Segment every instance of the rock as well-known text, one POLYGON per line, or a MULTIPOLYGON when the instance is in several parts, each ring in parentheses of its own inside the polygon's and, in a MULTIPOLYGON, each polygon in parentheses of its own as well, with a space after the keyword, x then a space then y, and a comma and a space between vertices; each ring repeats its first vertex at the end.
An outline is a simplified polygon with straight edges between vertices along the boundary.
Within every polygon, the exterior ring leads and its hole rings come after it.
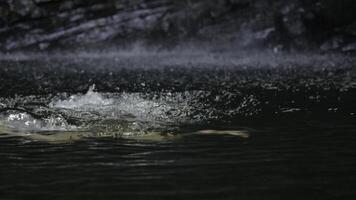
POLYGON ((356 41, 355 43, 349 44, 342 48, 342 51, 347 52, 356 52, 356 41))
POLYGON ((318 3, 318 9, 314 9, 315 13, 319 16, 319 20, 322 25, 322 26, 331 28, 340 27, 351 24, 351 23, 355 22, 356 16, 356 5, 354 0, 336 0, 338 1, 332 0, 319 0, 318 3))
POLYGON ((335 37, 323 43, 320 47, 321 50, 324 51, 336 50, 339 49, 344 42, 344 39, 340 36, 336 36, 338 37, 335 37))
POLYGON ((356 19, 355 18, 355 22, 346 27, 348 28, 345 29, 346 33, 347 33, 356 37, 356 19))
POLYGON ((290 50, 296 48, 305 48, 306 40, 307 29, 304 23, 305 10, 299 2, 295 2, 291 3, 286 2, 286 4, 282 6, 277 12, 277 16, 275 19, 275 23, 276 31, 273 36, 278 44, 277 46, 283 46, 286 50, 290 50))
POLYGON ((40 49, 43 50, 47 49, 50 45, 50 43, 40 43, 39 46, 40 49))
POLYGON ((0 17, 3 18, 3 17, 8 15, 10 11, 10 8, 8 4, 3 2, 0 2, 0 13, 1 13, 0 17))
POLYGON ((331 0, 319 1, 293 0, 278 0, 274 1, 256 0, 184 0, 180 1, 170 0, 137 0, 133 1, 121 0, 112 1, 78 0, 8 0, 0 2, 0 51, 19 50, 29 48, 42 49, 69 46, 83 46, 93 44, 107 44, 117 46, 124 45, 124 43, 144 40, 154 44, 176 44, 186 41, 197 41, 222 44, 234 43, 233 45, 247 47, 264 45, 268 47, 282 46, 286 49, 298 48, 309 49, 314 45, 326 51, 345 48, 354 41, 351 37, 355 37, 356 27, 355 5, 353 0, 339 0, 342 2, 331 0), (342 42, 338 41, 337 37, 342 38, 342 42))
POLYGON ((33 12, 36 12, 37 9, 36 6, 32 0, 8 0, 8 3, 10 6, 11 11, 16 13, 20 15, 21 16, 25 16, 29 15, 33 12))
POLYGON ((290 14, 283 16, 283 21, 286 28, 289 34, 296 36, 304 34, 306 31, 306 29, 302 20, 302 12, 301 12, 290 14))

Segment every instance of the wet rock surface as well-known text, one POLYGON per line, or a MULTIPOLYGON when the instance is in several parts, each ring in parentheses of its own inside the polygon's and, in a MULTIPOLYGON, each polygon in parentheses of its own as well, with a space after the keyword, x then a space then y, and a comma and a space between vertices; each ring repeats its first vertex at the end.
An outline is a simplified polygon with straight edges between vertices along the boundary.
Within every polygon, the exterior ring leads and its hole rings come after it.
POLYGON ((315 49, 325 51, 332 51, 355 52, 355 5, 352 0, 332 1, 313 1, 295 0, 266 2, 262 0, 247 1, 243 0, 200 0, 196 1, 150 0, 131 1, 123 0, 110 1, 58 0, 7 0, 0 2, 0 47, 1 51, 31 49, 43 49, 63 47, 88 47, 117 46, 121 47, 137 41, 143 41, 149 45, 160 45, 166 47, 174 46, 183 42, 192 41, 207 42, 215 44, 232 44, 233 47, 248 48, 260 46, 278 49, 315 49))

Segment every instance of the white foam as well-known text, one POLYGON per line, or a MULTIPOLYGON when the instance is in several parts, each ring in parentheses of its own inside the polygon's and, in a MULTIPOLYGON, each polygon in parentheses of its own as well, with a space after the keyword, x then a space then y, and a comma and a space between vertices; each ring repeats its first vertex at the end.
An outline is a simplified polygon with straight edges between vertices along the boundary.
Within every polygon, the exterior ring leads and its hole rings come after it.
POLYGON ((92 85, 89 89, 87 93, 84 95, 73 95, 68 98, 70 99, 64 100, 59 100, 55 101, 50 104, 51 107, 72 109, 84 107, 89 106, 106 106, 112 104, 113 102, 111 99, 105 98, 99 93, 94 91, 95 89, 95 85, 92 85))
POLYGON ((3 126, 20 131, 59 131, 70 130, 74 130, 77 128, 74 126, 70 126, 66 121, 64 118, 57 116, 58 117, 51 116, 47 118, 41 119, 37 119, 25 112, 14 111, 5 115, 1 115, 0 117, 0 121, 3 126))

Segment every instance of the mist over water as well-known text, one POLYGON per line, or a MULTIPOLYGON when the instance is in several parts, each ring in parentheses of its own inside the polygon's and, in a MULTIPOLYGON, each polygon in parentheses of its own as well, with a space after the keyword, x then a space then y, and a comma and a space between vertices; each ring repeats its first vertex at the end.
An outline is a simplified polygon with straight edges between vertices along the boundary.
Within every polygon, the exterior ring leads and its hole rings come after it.
POLYGON ((335 52, 322 53, 317 51, 281 51, 273 49, 261 48, 242 48, 235 45, 229 46, 224 45, 220 48, 209 45, 190 44, 168 49, 156 47, 144 47, 138 43, 129 48, 117 49, 113 48, 81 50, 68 50, 62 51, 54 50, 50 53, 46 52, 26 52, 0 53, 0 60, 5 61, 28 61, 32 60, 53 61, 60 61, 64 62, 70 60, 73 62, 81 62, 87 60, 96 60, 107 61, 101 63, 102 65, 96 67, 103 68, 110 66, 114 68, 119 68, 126 64, 132 66, 125 66, 132 68, 142 67, 177 66, 189 66, 202 67, 202 65, 212 66, 231 67, 288 67, 288 65, 294 66, 327 67, 350 67, 355 60, 354 56, 335 52))

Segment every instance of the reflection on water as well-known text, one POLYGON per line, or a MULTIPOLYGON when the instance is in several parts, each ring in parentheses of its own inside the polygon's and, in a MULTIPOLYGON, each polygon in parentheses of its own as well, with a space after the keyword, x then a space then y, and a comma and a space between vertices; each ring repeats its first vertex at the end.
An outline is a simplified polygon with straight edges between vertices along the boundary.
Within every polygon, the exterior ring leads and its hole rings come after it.
POLYGON ((251 133, 251 137, 247 140, 240 137, 213 135, 207 137, 198 135, 176 140, 148 141, 137 140, 89 139, 83 140, 73 143, 52 144, 28 140, 21 138, 0 138, 1 173, 1 182, 0 187, 2 198, 16 199, 47 198, 74 199, 82 198, 95 199, 115 199, 119 198, 142 199, 257 199, 265 198, 312 199, 352 198, 355 194, 352 186, 356 180, 354 143, 355 139, 355 126, 339 125, 337 129, 324 127, 306 127, 271 127, 251 133))

